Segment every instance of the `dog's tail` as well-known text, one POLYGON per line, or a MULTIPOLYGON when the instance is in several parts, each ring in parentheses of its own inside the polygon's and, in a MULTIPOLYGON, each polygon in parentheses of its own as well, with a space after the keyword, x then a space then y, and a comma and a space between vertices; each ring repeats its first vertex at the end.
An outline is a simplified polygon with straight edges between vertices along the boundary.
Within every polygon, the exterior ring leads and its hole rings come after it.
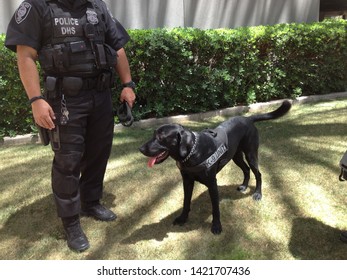
POLYGON ((268 113, 255 115, 248 117, 254 122, 269 120, 274 119, 281 117, 287 113, 290 109, 292 105, 290 104, 292 103, 287 100, 285 100, 281 105, 281 106, 274 111, 268 113))

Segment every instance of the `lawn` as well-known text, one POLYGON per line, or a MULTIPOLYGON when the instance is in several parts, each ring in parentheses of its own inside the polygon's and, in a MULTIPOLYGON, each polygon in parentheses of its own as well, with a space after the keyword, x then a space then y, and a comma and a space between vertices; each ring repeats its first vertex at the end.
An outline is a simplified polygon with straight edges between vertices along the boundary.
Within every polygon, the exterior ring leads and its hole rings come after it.
MULTIPOLYGON (((278 120, 256 123, 260 133, 261 145, 259 154, 263 183, 263 201, 253 202, 251 195, 255 185, 254 176, 250 183, 250 191, 240 194, 236 189, 242 180, 242 172, 231 162, 218 174, 218 183, 220 190, 220 203, 223 232, 217 236, 210 234, 211 207, 206 186, 196 184, 192 204, 192 210, 187 225, 173 227, 172 222, 181 210, 183 198, 182 185, 179 172, 172 158, 150 169, 146 166, 147 159, 138 151, 138 147, 152 135, 153 128, 130 128, 116 131, 112 152, 105 179, 105 193, 103 202, 118 214, 118 219, 110 224, 83 217, 81 221, 92 248, 80 254, 72 252, 67 248, 61 223, 57 218, 50 185, 50 174, 52 155, 51 148, 33 144, 0 148, 0 259, 18 260, 33 259, 83 259, 157 260, 236 259, 241 260, 252 259, 290 260, 297 259, 347 259, 347 244, 340 243, 339 236, 341 230, 347 230, 347 182, 338 181, 340 159, 347 148, 347 100, 334 100, 293 106, 289 114, 278 120)), ((216 117, 200 122, 183 122, 185 126, 195 130, 216 126, 223 118, 216 117)))

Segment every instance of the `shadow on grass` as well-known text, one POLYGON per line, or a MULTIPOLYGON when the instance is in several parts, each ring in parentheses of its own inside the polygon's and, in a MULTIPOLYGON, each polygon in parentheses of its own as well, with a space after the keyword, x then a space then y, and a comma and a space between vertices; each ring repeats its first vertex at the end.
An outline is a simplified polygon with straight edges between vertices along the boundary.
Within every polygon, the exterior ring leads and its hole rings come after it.
POLYGON ((311 186, 311 196, 308 200, 318 203, 316 212, 309 211, 312 216, 319 216, 320 204, 334 209, 345 206, 347 191, 333 189, 338 185, 339 168, 338 163, 343 151, 347 148, 344 139, 347 134, 346 117, 346 108, 333 109, 317 112, 301 114, 297 116, 291 116, 287 119, 273 124, 264 122, 258 125, 262 142, 261 147, 271 150, 272 154, 260 153, 263 172, 270 175, 270 187, 280 191, 279 198, 286 207, 286 212, 288 219, 292 219, 292 229, 289 249, 294 258, 306 260, 328 260, 347 259, 347 245, 342 243, 339 239, 340 230, 331 227, 312 217, 307 217, 307 209, 303 209, 300 201, 304 199, 300 196, 308 196, 305 192, 307 186, 311 186), (292 177, 298 181, 293 183, 286 175, 293 171, 298 173, 298 177, 292 177), (327 123, 321 122, 327 119, 327 123))
MULTIPOLYGON (((176 232, 175 233, 181 232, 180 233, 196 230, 203 227, 207 234, 213 234, 210 232, 211 222, 207 222, 207 221, 211 215, 212 207, 210 200, 209 194, 206 187, 206 190, 196 198, 192 200, 191 209, 188 220, 184 225, 173 225, 173 220, 181 214, 182 208, 178 210, 156 223, 144 225, 122 241, 125 244, 134 244, 141 241, 154 239, 158 241, 161 241, 168 237, 168 233, 176 232)), ((246 198, 252 195, 252 193, 243 194, 236 190, 238 186, 219 186, 220 201, 227 199, 231 201, 246 198)), ((182 205, 183 203, 183 196, 182 198, 182 205)))
MULTIPOLYGON (((51 239, 58 240, 63 238, 62 232, 60 231, 52 195, 48 195, 30 204, 19 209, 9 217, 0 230, 0 242, 3 248, 0 253, 0 259, 25 259, 30 258, 27 254, 28 250, 32 249, 35 245, 35 243, 43 239, 51 239)), ((45 259, 46 255, 34 255, 32 259, 45 259)), ((48 248, 50 249, 41 251, 42 254, 50 255, 52 248, 48 248)))
MULTIPOLYGON (((2 250, 0 252, 0 259, 5 260, 35 259, 38 260, 50 259, 54 253, 68 250, 66 244, 66 240, 65 235, 60 218, 57 217, 53 195, 50 194, 28 205, 21 208, 11 215, 3 225, 0 230, 0 242, 2 250), (47 247, 46 249, 38 249, 40 246, 47 247), (46 242, 41 241, 46 240, 46 242), (34 251, 34 253, 29 252, 34 251)), ((115 198, 113 194, 105 193, 103 201, 108 207, 112 207, 113 202, 115 198)), ((82 223, 84 223, 83 218, 82 219, 82 223)))
POLYGON ((293 221, 291 238, 289 244, 290 251, 295 258, 305 260, 336 260, 340 259, 347 260, 347 244, 342 243, 339 239, 340 231, 325 224, 313 218, 297 218, 293 221), (318 247, 316 243, 320 244, 318 247))

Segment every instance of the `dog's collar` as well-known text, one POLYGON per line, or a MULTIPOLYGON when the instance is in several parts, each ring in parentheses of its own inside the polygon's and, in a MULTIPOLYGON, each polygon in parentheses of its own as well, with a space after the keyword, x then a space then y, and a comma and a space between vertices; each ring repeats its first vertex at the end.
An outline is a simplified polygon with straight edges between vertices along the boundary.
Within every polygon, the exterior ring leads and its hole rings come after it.
POLYGON ((194 138, 195 136, 194 141, 194 143, 192 148, 190 152, 187 157, 183 160, 182 159, 182 163, 184 163, 188 161, 189 159, 193 154, 195 150, 199 139, 199 135, 194 132, 193 131, 194 138))

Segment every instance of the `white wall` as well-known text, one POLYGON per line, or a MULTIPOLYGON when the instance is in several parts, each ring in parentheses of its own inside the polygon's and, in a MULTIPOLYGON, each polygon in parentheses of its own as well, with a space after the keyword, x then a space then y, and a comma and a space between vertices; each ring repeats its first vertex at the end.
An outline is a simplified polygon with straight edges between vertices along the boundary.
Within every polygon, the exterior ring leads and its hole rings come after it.
MULTIPOLYGON (((203 29, 216 28, 233 28, 241 26, 268 25, 280 23, 303 22, 318 21, 320 0, 105 0, 113 14, 126 28, 133 29, 138 29, 162 27, 194 27, 203 29)), ((10 19, 16 9, 23 0, 0 0, 0 33, 5 33, 10 19)))

